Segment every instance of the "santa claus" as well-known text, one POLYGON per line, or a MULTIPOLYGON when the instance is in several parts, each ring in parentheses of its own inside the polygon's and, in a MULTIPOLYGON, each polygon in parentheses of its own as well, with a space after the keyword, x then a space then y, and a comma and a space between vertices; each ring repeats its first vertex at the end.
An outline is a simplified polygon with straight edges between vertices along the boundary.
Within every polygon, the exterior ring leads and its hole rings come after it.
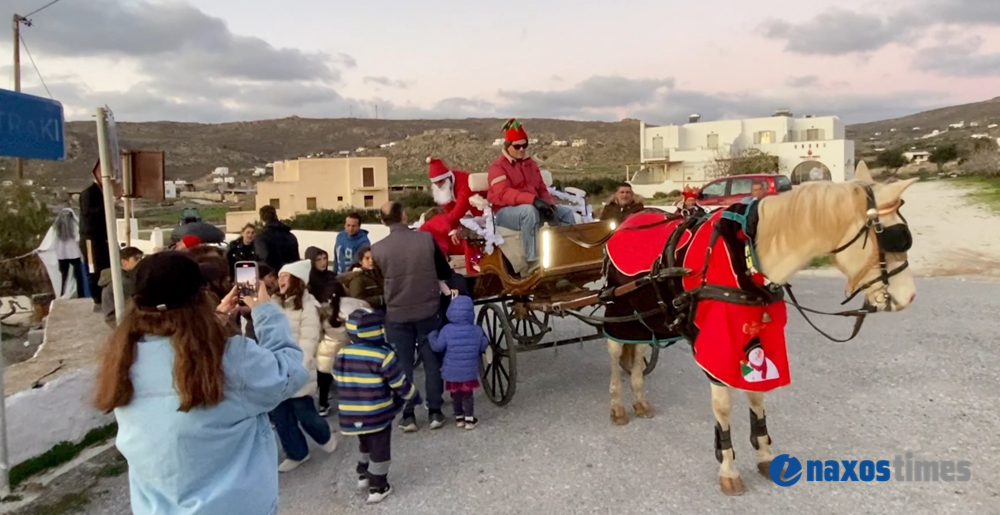
POLYGON ((424 222, 420 229, 431 233, 437 243, 447 255, 465 255, 465 246, 460 236, 460 220, 467 214, 474 216, 481 216, 482 212, 471 205, 470 199, 474 195, 469 186, 469 173, 462 171, 450 170, 441 159, 427 157, 428 175, 431 182, 432 194, 436 203, 443 210, 443 214, 434 217, 424 222))

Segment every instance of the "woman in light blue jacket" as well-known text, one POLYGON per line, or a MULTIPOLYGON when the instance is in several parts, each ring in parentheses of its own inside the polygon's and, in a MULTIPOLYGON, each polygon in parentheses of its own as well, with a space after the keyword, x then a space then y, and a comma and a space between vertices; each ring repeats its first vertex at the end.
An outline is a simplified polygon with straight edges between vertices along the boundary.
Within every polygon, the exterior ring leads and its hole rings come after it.
POLYGON ((247 298, 259 343, 241 336, 232 336, 225 317, 237 307, 235 288, 217 308, 206 291, 197 262, 182 252, 161 252, 144 259, 136 269, 134 301, 106 347, 97 378, 97 407, 106 412, 114 411, 118 424, 117 447, 128 461, 132 512, 137 515, 272 515, 278 512, 277 444, 266 414, 303 387, 308 379, 300 350, 293 339, 287 319, 269 299, 265 288, 260 288, 257 298, 247 298))

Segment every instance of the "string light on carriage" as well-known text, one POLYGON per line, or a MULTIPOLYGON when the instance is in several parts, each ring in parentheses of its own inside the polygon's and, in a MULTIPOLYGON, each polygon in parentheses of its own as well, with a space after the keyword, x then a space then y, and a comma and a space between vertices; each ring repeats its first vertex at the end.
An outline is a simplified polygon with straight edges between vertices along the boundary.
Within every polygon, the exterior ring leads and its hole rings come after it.
POLYGON ((613 231, 616 229, 616 222, 613 220, 611 220, 609 226, 610 224, 610 230, 613 231))

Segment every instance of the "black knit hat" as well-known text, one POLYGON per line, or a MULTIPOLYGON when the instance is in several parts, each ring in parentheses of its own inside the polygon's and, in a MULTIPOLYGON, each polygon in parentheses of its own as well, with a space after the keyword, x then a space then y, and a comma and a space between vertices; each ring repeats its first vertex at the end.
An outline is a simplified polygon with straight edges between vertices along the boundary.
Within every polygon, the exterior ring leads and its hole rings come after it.
POLYGON ((187 253, 175 251, 166 251, 151 255, 140 261, 136 269, 134 300, 139 309, 163 311, 189 306, 206 284, 198 263, 187 253))

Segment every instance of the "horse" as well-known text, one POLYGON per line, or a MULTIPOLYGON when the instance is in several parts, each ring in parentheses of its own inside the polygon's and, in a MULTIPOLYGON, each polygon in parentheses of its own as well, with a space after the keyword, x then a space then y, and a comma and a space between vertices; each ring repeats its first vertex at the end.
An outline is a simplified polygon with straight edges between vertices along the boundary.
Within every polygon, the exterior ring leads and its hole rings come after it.
POLYGON ((730 438, 731 389, 744 389, 750 405, 751 442, 757 453, 757 470, 767 478, 774 456, 766 425, 764 393, 790 383, 784 345, 785 305, 782 286, 815 258, 832 254, 833 264, 847 279, 848 300, 863 294, 865 307, 853 315, 903 310, 915 300, 916 291, 906 256, 913 239, 899 210, 903 193, 916 179, 878 185, 862 166, 853 181, 843 183, 815 182, 804 184, 789 192, 739 204, 709 214, 684 217, 648 210, 631 215, 607 241, 607 291, 626 290, 623 295, 607 295, 604 328, 611 364, 611 422, 620 426, 630 422, 622 401, 620 367, 630 373, 633 408, 639 418, 652 418, 655 409, 644 395, 644 357, 652 345, 665 346, 682 338, 691 343, 695 359, 711 383, 712 406, 715 417, 715 452, 719 467, 719 487, 727 496, 744 493, 730 438))

